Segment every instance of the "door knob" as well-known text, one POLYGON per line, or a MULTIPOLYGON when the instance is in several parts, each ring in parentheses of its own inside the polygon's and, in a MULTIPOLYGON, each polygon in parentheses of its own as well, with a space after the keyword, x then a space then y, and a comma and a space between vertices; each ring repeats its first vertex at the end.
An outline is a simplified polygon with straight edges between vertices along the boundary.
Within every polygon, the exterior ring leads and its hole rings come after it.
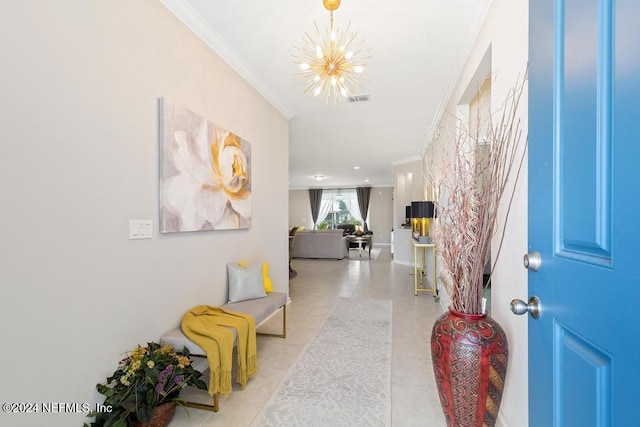
POLYGON ((511 301, 510 307, 512 312, 517 315, 522 315, 528 312, 532 318, 537 319, 541 316, 542 308, 539 298, 536 296, 532 296, 529 300, 528 304, 523 301, 519 299, 515 299, 511 301))
POLYGON ((523 263, 525 268, 534 272, 539 270, 541 266, 542 262, 539 251, 534 251, 524 255, 523 259, 523 263))

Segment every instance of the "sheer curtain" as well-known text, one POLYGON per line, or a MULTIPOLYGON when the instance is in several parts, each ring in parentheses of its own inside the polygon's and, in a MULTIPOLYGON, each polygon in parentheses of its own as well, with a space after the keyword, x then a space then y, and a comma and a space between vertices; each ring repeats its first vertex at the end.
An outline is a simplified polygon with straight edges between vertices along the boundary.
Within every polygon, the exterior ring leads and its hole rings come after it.
POLYGON ((331 212, 333 208, 334 198, 330 195, 325 193, 324 191, 323 195, 319 213, 318 217, 320 221, 324 220, 327 215, 327 214, 331 212))
POLYGON ((320 212, 318 216, 319 221, 323 221, 330 212, 340 212, 340 202, 343 202, 347 210, 350 217, 362 223, 363 219, 359 212, 357 196, 355 189, 325 189, 322 194, 322 202, 320 212))
POLYGON ((361 223, 364 223, 364 219, 361 214, 358 205, 358 199, 357 194, 355 189, 346 189, 342 190, 343 200, 351 216, 355 219, 361 223))

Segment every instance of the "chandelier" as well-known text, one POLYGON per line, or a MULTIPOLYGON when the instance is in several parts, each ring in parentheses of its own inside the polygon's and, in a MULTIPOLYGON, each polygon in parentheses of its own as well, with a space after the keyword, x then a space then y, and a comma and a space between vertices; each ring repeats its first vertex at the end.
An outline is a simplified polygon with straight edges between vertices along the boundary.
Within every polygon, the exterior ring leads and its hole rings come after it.
POLYGON ((361 89, 360 79, 362 79, 368 57, 367 52, 363 50, 363 41, 355 41, 357 33, 349 33, 350 23, 344 32, 333 28, 333 12, 340 6, 341 0, 323 0, 323 5, 330 13, 330 27, 322 33, 314 21, 315 32, 311 35, 305 33, 302 47, 295 47, 300 54, 293 56, 300 69, 299 74, 300 83, 305 86, 304 93, 311 93, 315 96, 321 96, 326 104, 331 97, 336 104, 339 99, 353 96, 357 90, 361 89))

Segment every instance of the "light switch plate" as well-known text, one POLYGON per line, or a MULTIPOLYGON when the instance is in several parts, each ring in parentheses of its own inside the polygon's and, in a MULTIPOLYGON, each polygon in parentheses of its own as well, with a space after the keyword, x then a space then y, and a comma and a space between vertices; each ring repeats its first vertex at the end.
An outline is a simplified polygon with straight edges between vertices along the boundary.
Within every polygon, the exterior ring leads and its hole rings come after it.
POLYGON ((148 239, 152 238, 152 220, 129 220, 129 239, 148 239))

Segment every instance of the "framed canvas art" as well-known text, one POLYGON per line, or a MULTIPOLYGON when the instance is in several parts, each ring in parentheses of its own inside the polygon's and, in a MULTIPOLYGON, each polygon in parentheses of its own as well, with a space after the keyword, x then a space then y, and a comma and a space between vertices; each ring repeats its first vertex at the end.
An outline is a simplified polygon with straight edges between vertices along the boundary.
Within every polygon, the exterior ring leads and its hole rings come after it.
POLYGON ((159 184, 160 216, 159 220, 161 233, 213 230, 246 229, 251 227, 251 153, 250 144, 237 135, 207 120, 203 117, 174 103, 166 98, 161 98, 159 103, 160 117, 160 180, 159 184))

